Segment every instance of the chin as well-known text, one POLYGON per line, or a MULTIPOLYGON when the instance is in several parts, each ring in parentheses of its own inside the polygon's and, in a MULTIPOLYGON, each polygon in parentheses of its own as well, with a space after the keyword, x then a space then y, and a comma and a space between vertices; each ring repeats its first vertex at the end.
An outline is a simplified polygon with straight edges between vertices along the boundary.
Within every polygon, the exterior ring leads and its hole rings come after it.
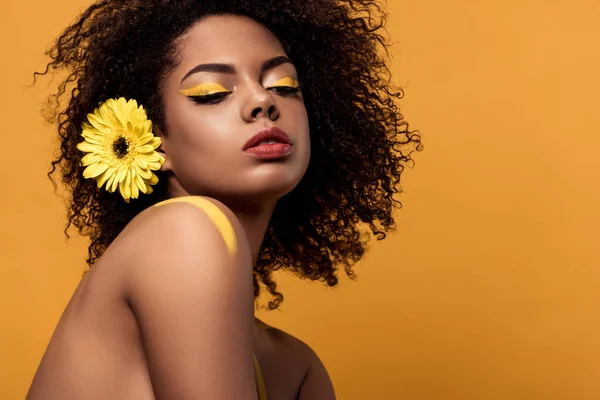
POLYGON ((295 177, 285 177, 289 179, 278 178, 256 182, 256 186, 248 188, 248 196, 257 196, 277 200, 291 192, 299 183, 302 177, 302 175, 295 177))
POLYGON ((244 198, 251 202, 255 202, 251 199, 265 203, 272 203, 291 192, 300 182, 306 171, 306 167, 302 166, 294 166, 282 164, 277 164, 265 163, 255 170, 248 174, 242 174, 244 177, 236 183, 238 183, 236 192, 240 198, 244 198))

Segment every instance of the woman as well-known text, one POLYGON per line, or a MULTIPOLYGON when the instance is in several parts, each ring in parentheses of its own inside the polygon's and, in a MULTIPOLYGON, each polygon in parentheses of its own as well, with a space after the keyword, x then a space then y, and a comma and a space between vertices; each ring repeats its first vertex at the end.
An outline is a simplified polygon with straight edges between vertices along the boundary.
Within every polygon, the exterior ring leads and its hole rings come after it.
POLYGON ((93 267, 85 274, 61 318, 32 383, 27 399, 334 399, 331 380, 316 354, 303 342, 254 318, 254 301, 264 287, 273 295, 268 307, 275 310, 283 299, 272 279, 272 272, 284 267, 303 277, 335 286, 339 265, 352 277, 351 265, 364 255, 367 237, 357 226, 363 221, 381 240, 394 225, 392 213, 400 175, 414 148, 420 149, 420 136, 409 130, 396 104, 402 93, 389 90, 386 65, 380 55, 383 38, 377 32, 377 7, 368 1, 338 1, 104 0, 91 5, 58 39, 51 51, 48 69, 66 69, 69 73, 53 99, 67 98, 69 104, 57 114, 61 147, 52 169, 60 168, 63 182, 70 188, 69 223, 91 238, 88 262, 93 267))

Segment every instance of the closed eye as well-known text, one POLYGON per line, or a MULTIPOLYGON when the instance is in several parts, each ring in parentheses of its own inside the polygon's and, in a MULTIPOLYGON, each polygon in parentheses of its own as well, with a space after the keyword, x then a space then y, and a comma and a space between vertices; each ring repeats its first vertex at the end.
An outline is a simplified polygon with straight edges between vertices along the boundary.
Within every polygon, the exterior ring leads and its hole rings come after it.
POLYGON ((282 95, 289 95, 294 94, 300 92, 301 88, 300 86, 293 87, 289 86, 274 86, 267 89, 272 90, 282 95))
POLYGON ((230 92, 218 92, 220 93, 216 93, 205 95, 191 95, 187 97, 189 98, 196 103, 201 104, 216 104, 222 101, 230 92))
POLYGON ((187 89, 178 90, 179 92, 191 99, 193 101, 200 104, 215 104, 223 99, 227 94, 232 93, 219 83, 213 82, 205 82, 194 87, 187 89))
MULTIPOLYGON (((211 84, 211 87, 206 87, 206 85, 202 85, 198 87, 180 91, 197 104, 216 104, 224 100, 226 96, 230 94, 231 92, 223 90, 211 93, 208 89, 224 89, 223 87, 217 84, 211 84)), ((267 90, 273 91, 281 96, 289 97, 301 91, 302 87, 300 86, 299 82, 292 78, 287 77, 276 82, 274 86, 267 87, 267 90)))

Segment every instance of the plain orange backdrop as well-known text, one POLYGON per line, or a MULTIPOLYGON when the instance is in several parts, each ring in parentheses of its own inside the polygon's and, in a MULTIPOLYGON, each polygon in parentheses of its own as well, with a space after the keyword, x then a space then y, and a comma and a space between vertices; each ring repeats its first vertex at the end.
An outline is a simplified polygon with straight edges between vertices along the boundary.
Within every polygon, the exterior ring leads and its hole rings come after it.
MULTIPOLYGON (((339 399, 461 400, 466 399, 600 399, 600 208, 600 3, 596 0, 413 1, 389 0, 389 36, 393 44, 392 71, 395 83, 404 88, 403 114, 422 134, 426 150, 415 154, 416 165, 404 174, 397 232, 381 243, 372 240, 370 253, 356 267, 359 278, 355 283, 345 279, 334 290, 284 275, 278 277, 286 298, 280 311, 258 313, 261 318, 302 338, 316 350, 330 371, 339 399)), ((86 241, 80 238, 64 240, 64 206, 45 175, 56 142, 54 127, 46 125, 39 112, 48 89, 48 79, 29 89, 33 70, 44 68, 44 50, 86 4, 75 0, 4 2, 0 5, 1 93, 0 238, 0 399, 23 399, 55 326, 83 271, 86 241)))

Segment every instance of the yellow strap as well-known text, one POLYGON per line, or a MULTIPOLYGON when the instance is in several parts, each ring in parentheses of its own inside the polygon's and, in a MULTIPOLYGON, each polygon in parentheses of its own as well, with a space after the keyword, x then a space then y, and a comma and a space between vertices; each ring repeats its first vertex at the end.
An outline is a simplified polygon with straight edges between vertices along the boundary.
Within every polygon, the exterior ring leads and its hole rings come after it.
POLYGON ((258 399, 261 400, 267 400, 267 394, 262 373, 257 357, 253 353, 256 378, 256 383, 258 395, 258 399))
MULTIPOLYGON (((259 398, 259 400, 267 400, 266 389, 262 373, 257 357, 254 354, 254 360, 256 375, 257 383, 257 387, 259 398)), ((271 327, 257 318, 255 316, 255 323, 260 329, 265 330, 271 327)))
POLYGON ((158 203, 153 206, 158 207, 177 202, 184 202, 195 206, 202 209, 215 224, 222 236, 228 249, 229 254, 233 256, 237 251, 237 241, 234 229, 228 217, 215 204, 204 198, 196 196, 186 196, 169 199, 158 203))

